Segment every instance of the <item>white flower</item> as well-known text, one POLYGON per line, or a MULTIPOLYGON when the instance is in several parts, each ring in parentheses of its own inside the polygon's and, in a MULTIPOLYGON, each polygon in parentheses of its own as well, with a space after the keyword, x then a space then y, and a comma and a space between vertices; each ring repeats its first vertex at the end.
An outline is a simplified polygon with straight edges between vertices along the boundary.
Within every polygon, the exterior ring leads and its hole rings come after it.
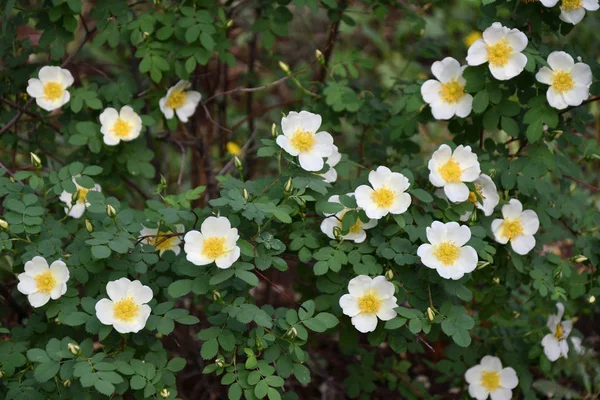
POLYGON ((336 169, 334 167, 340 162, 341 158, 341 153, 339 153, 337 146, 333 145, 333 153, 329 156, 325 162, 329 166, 329 170, 321 175, 323 177, 324 181, 328 183, 332 183, 336 181, 338 176, 336 169))
POLYGON ((144 285, 138 280, 132 281, 126 278, 121 278, 115 281, 107 282, 106 289, 109 299, 102 299, 96 303, 95 308, 97 317, 103 325, 111 325, 120 333, 136 333, 145 327, 146 323, 152 309, 146 303, 150 302, 154 296, 151 288, 144 285))
POLYGON ((516 29, 510 29, 501 25, 499 22, 495 22, 483 32, 483 38, 476 41, 468 50, 467 63, 472 66, 476 66, 488 62, 490 71, 494 77, 499 80, 508 80, 520 74, 524 69, 527 62, 527 57, 521 52, 527 47, 528 41, 527 37, 520 31, 516 29))
POLYGON ((185 243, 184 248, 187 260, 196 265, 206 265, 214 262, 218 268, 225 269, 230 267, 240 256, 240 249, 236 244, 239 237, 237 229, 231 227, 230 221, 225 217, 214 217, 210 216, 204 221, 201 226, 200 232, 194 230, 187 233, 184 238, 185 243))
POLYGON ((573 346, 574 351, 580 355, 584 355, 587 353, 587 349, 582 344, 582 339, 578 337, 574 336, 572 337, 571 338, 571 342, 573 346))
POLYGON ((104 135, 103 138, 105 144, 111 146, 115 146, 119 144, 121 140, 126 141, 131 141, 137 138, 140 134, 142 127, 142 121, 139 115, 129 106, 123 106, 119 112, 114 108, 108 107, 101 113, 99 117, 101 124, 101 133, 104 135))
MULTIPOLYGON (((477 208, 483 211, 485 216, 490 216, 499 202, 499 195, 496 186, 491 178, 485 174, 481 174, 474 182, 477 193, 483 202, 480 202, 475 192, 470 192, 467 200, 473 204, 477 208)), ((459 217, 462 222, 467 221, 473 212, 469 211, 459 217)))
POLYGON ((47 111, 51 111, 61 107, 70 100, 70 92, 66 89, 72 85, 74 81, 73 77, 69 71, 60 67, 54 66, 43 66, 38 73, 39 79, 32 78, 28 80, 27 92, 31 97, 35 98, 38 106, 47 111))
POLYGON ((495 219, 492 223, 491 228, 496 241, 505 245, 510 240, 512 249, 518 254, 524 255, 530 252, 535 246, 536 242, 533 235, 539 230, 539 220, 537 214, 532 210, 523 210, 521 202, 516 199, 511 199, 508 204, 504 205, 502 208, 503 219, 495 219))
MULTIPOLYGON (((174 232, 168 231, 158 231, 158 228, 154 229, 148 228, 143 226, 143 228, 140 232, 140 236, 154 236, 145 239, 142 241, 146 244, 154 246, 161 256, 166 251, 173 251, 177 256, 180 252, 180 245, 182 241, 179 236, 168 236, 174 232)), ((184 233, 185 227, 181 224, 177 224, 175 227, 177 233, 184 233)))
POLYGON ((159 101, 159 107, 167 119, 172 119, 175 113, 176 113, 180 121, 186 123, 188 120, 194 113, 201 99, 201 95, 198 91, 185 90, 191 87, 190 81, 180 80, 177 84, 169 89, 165 97, 161 98, 159 101))
POLYGON ((365 185, 359 186, 355 191, 357 205, 364 210, 367 216, 372 219, 379 219, 385 216, 389 213, 394 214, 402 214, 407 210, 411 203, 411 196, 406 191, 410 185, 409 180, 402 173, 393 172, 388 168, 384 166, 380 166, 374 171, 370 171, 368 180, 371 186, 365 185))
MULTIPOLYGON (((560 8, 561 12, 559 18, 563 21, 574 25, 579 23, 584 18, 586 11, 595 11, 599 9, 600 5, 598 0, 562 0, 560 8)), ((543 5, 547 7, 554 7, 558 2, 558 0, 540 0, 543 5)))
POLYGON ((570 320, 561 321, 564 314, 564 305, 561 303, 557 303, 558 314, 552 314, 548 317, 547 326, 551 332, 551 333, 544 336, 541 343, 544 349, 544 353, 550 361, 554 362, 555 361, 562 356, 566 358, 568 357, 569 348, 567 339, 572 329, 572 321, 570 320))
POLYGON ((427 165, 430 171, 429 178, 430 182, 436 187, 443 188, 446 195, 449 200, 456 203, 466 201, 469 197, 469 189, 463 182, 472 182, 479 178, 481 171, 477 155, 471 151, 471 147, 460 145, 453 152, 448 145, 442 144, 433 154, 427 165))
POLYGON ((424 100, 431 106, 431 110, 434 117, 439 120, 446 120, 451 118, 455 115, 462 118, 466 117, 472 112, 473 96, 464 92, 466 82, 462 75, 466 67, 461 67, 458 61, 450 57, 448 57, 443 60, 434 62, 431 69, 433 74, 438 80, 428 80, 421 86, 421 93, 424 100))
MULTIPOLYGON (((356 222, 350 229, 348 234, 341 236, 345 240, 351 240, 357 243, 362 243, 366 238, 366 229, 371 229, 377 225, 377 220, 370 219, 367 223, 363 223, 358 217, 356 222)), ((337 229, 342 229, 342 221, 344 214, 350 210, 346 208, 335 214, 326 214, 326 218, 322 222, 320 227, 322 232, 332 239, 336 239, 334 231, 337 229)), ((328 200, 328 202, 341 204, 338 195, 333 195, 328 200)), ((353 197, 353 192, 346 195, 353 197)))
POLYGON ((536 75, 536 79, 541 83, 550 85, 546 95, 549 105, 557 109, 564 109, 570 106, 578 106, 589 97, 589 88, 592 82, 592 73, 590 67, 584 63, 575 63, 573 58, 565 52, 561 51, 555 51, 549 55, 547 61, 551 68, 543 66, 536 75))
POLYGON ((321 124, 322 120, 320 115, 304 111, 299 113, 295 112, 290 112, 287 117, 283 117, 281 123, 283 134, 277 137, 276 141, 279 146, 292 156, 297 156, 301 167, 305 170, 314 172, 319 171, 324 168, 324 162, 323 158, 331 156, 333 152, 333 138, 328 132, 317 132, 321 124))
POLYGON ((43 306, 51 299, 56 300, 66 293, 67 289, 67 282, 70 276, 69 271, 64 262, 59 260, 54 261, 49 267, 45 258, 36 255, 32 260, 26 262, 24 268, 24 272, 18 275, 19 282, 17 286, 18 291, 27 296, 32 307, 37 308, 43 306))
POLYGON ((477 252, 470 246, 464 246, 471 239, 471 232, 469 227, 465 225, 460 225, 456 222, 443 223, 438 221, 434 221, 431 226, 426 228, 426 234, 429 242, 419 246, 417 253, 424 265, 429 268, 436 269, 439 275, 443 278, 456 280, 462 278, 465 273, 470 273, 476 268, 478 260, 477 252))
POLYGON ((339 299, 339 304, 342 309, 344 314, 350 317, 353 325, 359 332, 364 333, 371 332, 376 329, 378 318, 383 321, 387 321, 395 318, 397 314, 394 308, 398 307, 396 297, 394 297, 395 289, 394 285, 383 276, 378 276, 372 279, 368 276, 364 275, 360 275, 350 280, 348 287, 349 294, 344 295, 339 299))
POLYGON ((512 367, 502 368, 502 364, 499 358, 491 356, 484 356, 479 364, 468 369, 465 374, 465 379, 469 385, 469 392, 470 396, 478 400, 485 400, 490 396, 492 400, 508 400, 512 398, 512 391, 518 384, 518 378, 515 370, 512 367))
POLYGON ((71 217, 77 219, 81 217, 87 208, 91 205, 87 200, 87 194, 91 191, 96 191, 101 192, 101 187, 97 183, 94 188, 88 189, 81 186, 76 182, 75 178, 72 179, 76 187, 76 191, 74 195, 66 191, 62 192, 59 198, 66 206, 64 209, 66 214, 71 217))

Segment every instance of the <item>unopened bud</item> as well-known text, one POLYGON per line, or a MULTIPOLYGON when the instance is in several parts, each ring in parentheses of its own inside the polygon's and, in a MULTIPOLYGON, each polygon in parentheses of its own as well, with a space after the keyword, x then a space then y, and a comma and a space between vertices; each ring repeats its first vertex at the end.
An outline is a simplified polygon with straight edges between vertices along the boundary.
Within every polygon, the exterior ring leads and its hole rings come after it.
POLYGON ((221 357, 219 356, 215 361, 218 367, 223 368, 226 366, 225 360, 221 357))
POLYGON ((226 28, 230 28, 233 24, 235 22, 231 19, 229 20, 228 20, 226 24, 226 28))
POLYGON ((577 56, 577 58, 578 62, 582 62, 582 57, 581 56, 577 56))
POLYGON ((149 37, 149 33, 147 32, 143 32, 143 37, 145 38, 149 37))
POLYGON ((291 192, 293 187, 293 181, 291 177, 287 180, 287 181, 284 186, 284 191, 288 196, 291 192))
POLYGON ((287 74, 291 73, 290 72, 290 69, 288 65, 285 63, 281 61, 279 61, 279 65, 282 70, 287 74))
POLYGON ((428 307, 427 310, 427 315, 429 320, 432 321, 434 320, 435 316, 435 314, 432 308, 430 307, 428 307))
POLYGON ((389 281, 393 280, 394 276, 393 270, 389 269, 385 272, 385 278, 389 281))
POLYGON ((277 127, 275 123, 272 124, 271 133, 273 138, 276 138, 278 135, 277 131, 277 127))
POLYGON ((546 124, 542 124, 544 125, 542 127, 544 132, 547 132, 549 128, 550 127, 546 124))
POLYGON ((236 168, 241 172, 243 169, 243 165, 240 159, 236 156, 234 156, 234 163, 236 168))
POLYGON ((473 224, 477 222, 478 218, 477 208, 474 208, 470 216, 469 217, 469 223, 473 224))
POLYGON ((256 340, 256 346, 259 351, 261 351, 265 348, 264 347, 262 340, 257 335, 256 340))
POLYGON ((285 335, 290 338, 293 339, 297 337, 297 329, 294 327, 292 327, 288 329, 285 335))
POLYGON ((80 353, 80 347, 77 345, 73 343, 68 343, 68 346, 67 346, 69 350, 72 354, 77 355, 80 353))
POLYGON ((160 177, 160 185, 162 186, 166 186, 167 184, 166 178, 162 175, 160 177))
POLYGON ((590 295, 588 299, 589 304, 590 303, 594 303, 596 301, 596 297, 594 295, 590 295))
POLYGON ((221 295, 218 291, 214 290, 212 292, 212 297, 214 301, 217 301, 221 299, 221 295))
POLYGON ((588 260, 588 258, 582 255, 576 255, 571 258, 572 261, 576 263, 582 263, 588 260))
POLYGON ((0 228, 4 230, 8 230, 9 225, 8 224, 4 219, 0 219, 0 228))
POLYGON ((163 338, 163 334, 157 332, 155 335, 156 338, 160 340, 161 339, 163 338))
POLYGON ((306 200, 302 198, 299 198, 298 200, 301 210, 307 209, 306 208, 306 200))
POLYGON ((54 320, 54 321, 57 325, 61 325, 62 323, 58 317, 57 316, 54 320))
POLYGON ((243 188, 243 196, 245 200, 248 200, 249 198, 249 193, 246 188, 243 188))
POLYGON ((323 53, 318 49, 315 50, 315 55, 317 60, 320 64, 325 65, 325 59, 323 53))
POLYGON ((68 379, 64 381, 63 384, 64 387, 70 387, 71 385, 71 380, 68 379))
POLYGON ((339 226, 335 226, 333 229, 333 233, 334 237, 336 240, 340 241, 343 239, 342 235, 342 231, 340 227, 339 226))
POLYGON ((496 176, 497 172, 497 170, 495 169, 491 169, 488 171, 488 175, 492 178, 496 176))
POLYGON ((85 221, 86 230, 90 233, 92 233, 94 230, 94 228, 91 222, 87 218, 85 221))
POLYGON ((4 372, 0 370, 0 379, 4 376, 4 372))
POLYGON ((166 398, 170 397, 171 394, 169 390, 165 388, 160 391, 160 396, 164 398, 166 398))
POLYGON ((114 218, 116 216, 117 212, 115 208, 109 204, 108 206, 107 204, 107 210, 106 208, 107 214, 110 218, 114 218))
POLYGON ((500 279, 499 277, 495 277, 494 276, 493 281, 495 284, 499 284, 500 283, 500 279))
POLYGON ((513 311, 513 317, 514 319, 518 319, 520 317, 520 313, 516 311, 513 311))
POLYGON ((41 160, 39 157, 39 156, 32 152, 30 152, 31 162, 33 166, 37 168, 41 168, 42 166, 41 160))
POLYGON ((491 262, 483 261, 479 261, 477 264, 477 269, 482 269, 491 264, 489 263, 491 262))

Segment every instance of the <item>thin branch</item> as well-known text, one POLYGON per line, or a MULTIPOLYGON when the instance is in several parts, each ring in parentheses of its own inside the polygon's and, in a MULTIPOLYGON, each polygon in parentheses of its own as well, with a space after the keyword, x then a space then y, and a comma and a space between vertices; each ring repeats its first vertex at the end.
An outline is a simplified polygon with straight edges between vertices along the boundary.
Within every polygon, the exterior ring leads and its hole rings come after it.
MULTIPOLYGON (((6 171, 10 177, 14 179, 14 173, 6 166, 0 161, 0 167, 6 171)), ((20 181, 15 179, 15 181, 20 183, 23 187, 24 185, 24 183, 20 181)))
POLYGON ((578 183, 596 192, 600 192, 600 188, 597 187, 587 183, 569 175, 567 175, 563 174, 563 177, 578 183))
POLYGON ((595 96, 597 97, 593 97, 587 100, 582 102, 581 104, 577 106, 573 106, 561 111, 559 114, 560 115, 561 115, 574 109, 593 102, 598 101, 600 100, 600 96, 595 96))
POLYGON ((281 294, 294 304, 298 305, 298 306, 304 310, 304 311, 309 312, 306 308, 299 303, 294 300, 282 289, 263 274, 257 269, 255 268, 254 272, 255 272, 261 277, 264 279, 274 288, 281 294))
POLYGON ((27 115, 49 127, 56 131, 58 133, 62 135, 60 128, 46 121, 41 117, 35 113, 7 99, 0 97, 0 102, 4 103, 9 106, 27 115))

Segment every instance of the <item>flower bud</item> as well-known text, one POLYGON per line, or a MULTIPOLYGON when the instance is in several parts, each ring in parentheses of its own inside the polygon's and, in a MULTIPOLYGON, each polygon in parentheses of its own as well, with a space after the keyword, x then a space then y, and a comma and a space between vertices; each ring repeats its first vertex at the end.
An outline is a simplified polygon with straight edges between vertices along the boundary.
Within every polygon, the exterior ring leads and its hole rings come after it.
POLYGON ((0 379, 4 376, 4 372, 0 370, 0 379))
POLYGON ((427 315, 429 320, 432 321, 434 320, 435 316, 435 314, 432 308, 430 307, 428 307, 427 310, 427 315))
POLYGON ((40 158, 39 157, 39 156, 32 152, 30 152, 31 162, 34 167, 38 168, 38 169, 42 167, 42 163, 40 158))
POLYGON ((107 204, 107 210, 106 208, 107 214, 110 218, 114 218, 116 216, 117 212, 115 208, 109 204, 108 206, 107 204))
POLYGON ((477 269, 482 269, 491 264, 489 263, 491 262, 485 261, 479 261, 477 264, 477 269))
POLYGON ((217 290, 213 290, 212 293, 212 297, 214 301, 217 301, 221 299, 221 295, 217 290))
POLYGON ((287 196, 288 195, 291 193, 293 186, 293 181, 291 177, 287 180, 287 181, 284 186, 284 192, 287 196))
POLYGON ((71 380, 68 379, 64 381, 63 384, 64 387, 70 387, 71 385, 71 380))
POLYGON ((325 65, 325 59, 323 54, 318 48, 317 50, 316 48, 315 53, 316 58, 321 65, 325 65))
POLYGON ((57 325, 61 325, 62 323, 58 317, 57 316, 54 320, 54 321, 57 325))
POLYGON ((273 138, 276 138, 278 135, 277 131, 277 127, 275 123, 272 124, 271 133, 273 138))
POLYGON ((292 327, 288 329, 285 335, 286 336, 292 339, 296 338, 297 336, 297 329, 294 327, 292 327))
POLYGON ((393 270, 389 269, 385 272, 385 278, 389 281, 393 280, 394 276, 393 270))
POLYGON ((226 365, 225 360, 220 356, 215 360, 215 362, 219 368, 224 368, 226 365))
POLYGON ((67 346, 69 350, 72 354, 77 355, 80 353, 80 346, 77 345, 73 343, 68 343, 68 346, 67 346))
POLYGON ((343 239, 342 236, 342 231, 340 227, 339 226, 335 226, 333 229, 333 233, 336 240, 340 241, 343 239))
POLYGON ((155 335, 156 338, 160 340, 161 339, 163 338, 163 334, 157 332, 155 335))
POLYGON ((167 186, 167 182, 165 177, 162 175, 160 175, 160 185, 164 187, 165 186, 167 186))
POLYGON ((4 219, 0 219, 0 229, 7 230, 8 230, 9 225, 8 224, 4 219))
POLYGON ((164 398, 166 398, 170 397, 171 394, 169 390, 165 388, 160 391, 160 396, 164 398))
POLYGON ((241 172, 243 169, 243 165, 240 159, 236 156, 234 156, 234 163, 236 168, 241 172))
POLYGON ((143 33, 143 37, 144 39, 149 37, 149 33, 144 31, 143 33))
POLYGON ((495 284, 499 284, 500 283, 500 279, 499 277, 495 277, 494 276, 493 281, 495 284))
POLYGON ((245 200, 248 200, 249 198, 249 193, 246 188, 243 188, 243 196, 245 200))
POLYGON ((488 171, 488 175, 492 178, 496 176, 497 172, 497 170, 495 169, 491 169, 488 171))
POLYGON ((290 72, 290 69, 288 65, 282 61, 279 61, 279 65, 282 70, 287 74, 291 73, 290 72))
POLYGON ((94 228, 91 222, 87 218, 85 221, 86 230, 90 233, 92 233, 94 230, 94 228))
POLYGON ((231 19, 229 20, 228 20, 226 24, 226 28, 230 28, 233 24, 235 22, 231 19))
POLYGON ((596 297, 594 295, 590 295, 588 299, 589 304, 590 303, 594 303, 596 301, 596 297))
POLYGON ((259 351, 261 351, 265 348, 264 347, 262 340, 261 341, 260 337, 256 336, 256 346, 259 351))
POLYGON ((571 258, 572 261, 576 263, 582 263, 588 260, 588 258, 582 255, 576 255, 571 258))

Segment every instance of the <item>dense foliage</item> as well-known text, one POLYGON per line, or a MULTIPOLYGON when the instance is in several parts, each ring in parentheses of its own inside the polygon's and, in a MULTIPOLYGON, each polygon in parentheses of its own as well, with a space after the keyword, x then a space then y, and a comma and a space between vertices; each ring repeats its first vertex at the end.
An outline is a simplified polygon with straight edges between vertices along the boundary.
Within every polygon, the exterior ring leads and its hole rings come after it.
POLYGON ((599 329, 600 263, 599 209, 600 69, 596 36, 598 28, 597 0, 365 1, 304 0, 216 1, 10 0, 2 3, 0 59, 0 399, 184 398, 275 399, 316 398, 493 398, 599 399, 600 394, 599 329))

